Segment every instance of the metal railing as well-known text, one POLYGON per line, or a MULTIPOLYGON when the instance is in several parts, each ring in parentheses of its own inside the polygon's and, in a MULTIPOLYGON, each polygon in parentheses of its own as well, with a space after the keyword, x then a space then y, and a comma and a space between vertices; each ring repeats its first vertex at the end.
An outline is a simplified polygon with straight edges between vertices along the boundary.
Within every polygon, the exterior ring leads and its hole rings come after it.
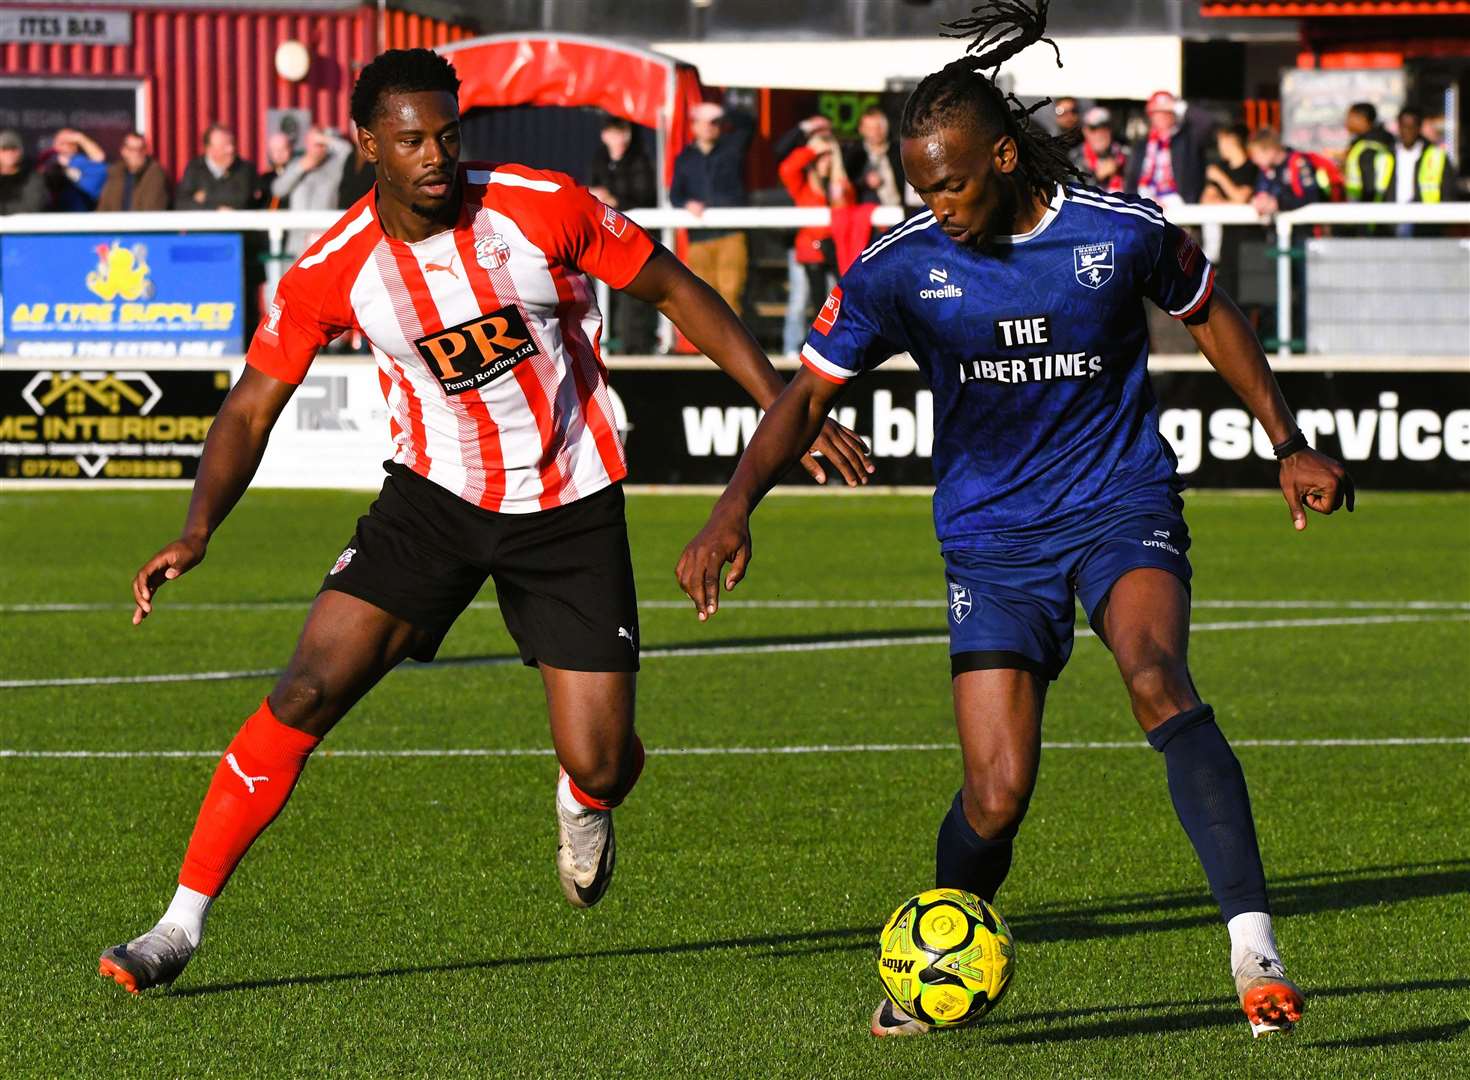
MULTIPOLYGON (((1295 230, 1320 225, 1470 225, 1470 203, 1406 204, 1321 203, 1267 218, 1248 205, 1185 205, 1166 208, 1165 215, 1181 226, 1274 226, 1275 231, 1279 356, 1290 357, 1292 350, 1294 288, 1292 266, 1295 230)), ((266 232, 271 256, 281 257, 287 230, 326 231, 342 216, 339 210, 170 211, 146 213, 27 214, 0 216, 0 234, 47 234, 127 232, 266 232)), ((666 244, 672 247, 675 230, 730 229, 793 229, 831 224, 831 212, 823 207, 751 207, 747 208, 713 208, 698 216, 681 209, 654 208, 630 210, 628 216, 647 230, 662 232, 666 244)), ((871 220, 878 228, 896 225, 913 212, 901 207, 879 207, 871 220)), ((599 299, 606 305, 606 287, 601 285, 599 299)))

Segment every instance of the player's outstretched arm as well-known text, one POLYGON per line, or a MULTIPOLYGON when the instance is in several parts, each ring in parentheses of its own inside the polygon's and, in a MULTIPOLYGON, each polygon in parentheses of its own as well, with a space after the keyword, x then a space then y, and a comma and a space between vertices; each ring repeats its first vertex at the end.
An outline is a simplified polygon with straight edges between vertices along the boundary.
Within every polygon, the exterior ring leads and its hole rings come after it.
POLYGON ((247 365, 209 429, 181 537, 170 543, 144 563, 133 579, 132 588, 136 607, 131 621, 137 626, 150 613, 154 596, 163 583, 175 579, 203 560, 210 537, 240 498, 259 466, 272 428, 296 387, 247 365))
MULTIPOLYGON (((623 291, 658 308, 698 348, 748 392, 760 407, 768 410, 786 385, 752 335, 718 294, 667 251, 660 249, 650 258, 637 276, 623 291)), ((812 439, 803 445, 802 465, 820 483, 826 483, 826 471, 809 450, 823 455, 850 486, 865 484, 873 468, 864 444, 853 432, 829 419, 819 425, 812 439)))
POLYGON ((1354 509, 1355 491, 1351 477, 1339 462, 1310 448, 1298 428, 1252 328, 1232 300, 1217 285, 1211 298, 1207 319, 1188 326, 1198 346, 1263 427, 1281 458, 1279 482, 1296 530, 1303 530, 1308 525, 1304 507, 1328 515, 1344 504, 1350 513, 1354 509))
POLYGON ((685 594, 691 599, 702 622, 717 612, 720 576, 726 562, 732 564, 724 580, 725 590, 732 590, 744 576, 753 553, 748 521, 758 502, 813 441, 842 388, 802 369, 776 400, 758 426, 739 462, 735 474, 699 534, 687 545, 676 567, 676 576, 685 594))

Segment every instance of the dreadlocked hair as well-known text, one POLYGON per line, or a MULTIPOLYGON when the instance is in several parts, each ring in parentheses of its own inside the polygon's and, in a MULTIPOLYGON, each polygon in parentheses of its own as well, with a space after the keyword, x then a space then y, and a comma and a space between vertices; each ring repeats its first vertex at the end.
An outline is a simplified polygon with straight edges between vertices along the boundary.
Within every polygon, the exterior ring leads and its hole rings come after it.
POLYGON ((358 127, 368 128, 374 123, 383 107, 383 99, 393 94, 425 92, 446 92, 456 96, 461 84, 454 67, 447 58, 429 49, 416 48, 403 50, 390 50, 381 54, 362 69, 353 88, 350 105, 351 117, 358 127))
POLYGON ((1044 36, 1050 0, 992 0, 973 8, 970 16, 944 24, 946 37, 970 38, 965 55, 924 78, 906 101, 900 124, 901 138, 926 136, 943 127, 966 123, 982 134, 1008 135, 1018 144, 1017 178, 1025 187, 1045 200, 1051 198, 1057 185, 1083 178, 1068 156, 1073 140, 1049 134, 1033 122, 1030 115, 1051 101, 1049 97, 1028 108, 1012 93, 1002 91, 995 82, 1000 65, 1040 40, 1051 45, 1062 68, 1059 49, 1051 38, 1044 36))

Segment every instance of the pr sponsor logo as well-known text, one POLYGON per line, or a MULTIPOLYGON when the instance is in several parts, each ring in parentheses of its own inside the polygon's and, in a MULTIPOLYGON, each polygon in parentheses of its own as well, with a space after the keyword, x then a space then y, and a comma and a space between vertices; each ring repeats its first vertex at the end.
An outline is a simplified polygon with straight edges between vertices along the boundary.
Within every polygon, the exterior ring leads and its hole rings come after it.
POLYGON ((414 343, 433 374, 438 378, 447 395, 454 396, 482 387, 507 373, 537 352, 536 345, 517 305, 508 305, 503 308, 419 339, 414 343))

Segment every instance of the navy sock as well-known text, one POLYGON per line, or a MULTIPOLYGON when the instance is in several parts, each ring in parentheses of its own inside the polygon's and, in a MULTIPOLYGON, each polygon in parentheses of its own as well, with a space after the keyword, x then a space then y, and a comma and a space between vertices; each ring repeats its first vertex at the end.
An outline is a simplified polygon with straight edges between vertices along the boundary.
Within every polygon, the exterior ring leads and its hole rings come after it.
POLYGON ((974 893, 986 901, 993 901, 997 890, 1007 875, 1011 865, 1013 845, 1012 837, 989 841, 978 834, 964 816, 962 792, 957 794, 939 829, 936 848, 936 887, 960 889, 974 893))
POLYGON ((1213 894, 1226 921, 1243 912, 1268 912, 1264 874, 1243 772, 1224 735, 1215 723, 1213 711, 1208 704, 1176 715, 1146 735, 1150 744, 1165 756, 1168 786, 1176 812, 1196 851, 1213 894))

